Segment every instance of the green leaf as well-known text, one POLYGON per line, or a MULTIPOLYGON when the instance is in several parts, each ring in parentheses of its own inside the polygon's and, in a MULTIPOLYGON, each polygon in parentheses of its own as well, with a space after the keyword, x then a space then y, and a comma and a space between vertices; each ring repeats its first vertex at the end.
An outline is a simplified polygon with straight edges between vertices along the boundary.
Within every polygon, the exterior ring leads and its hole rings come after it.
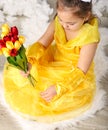
POLYGON ((11 64, 17 66, 18 64, 16 62, 16 58, 14 57, 7 57, 7 61, 11 64))
POLYGON ((7 60, 10 64, 19 69, 22 70, 22 68, 18 65, 16 61, 16 57, 10 57, 12 56, 8 57, 7 56, 7 60))
POLYGON ((25 61, 20 57, 19 53, 16 57, 16 63, 24 70, 25 70, 23 62, 25 61))
POLYGON ((14 57, 11 56, 7 58, 8 62, 13 65, 19 69, 24 71, 27 72, 28 67, 27 63, 27 59, 25 53, 26 50, 25 49, 23 45, 22 45, 18 52, 18 55, 14 57))
POLYGON ((23 63, 25 71, 26 73, 27 69, 27 58, 25 53, 26 51, 23 45, 22 45, 18 53, 21 58, 23 59, 23 63))
POLYGON ((22 45, 19 51, 19 55, 26 60, 27 60, 25 52, 26 52, 26 51, 23 45, 22 45))

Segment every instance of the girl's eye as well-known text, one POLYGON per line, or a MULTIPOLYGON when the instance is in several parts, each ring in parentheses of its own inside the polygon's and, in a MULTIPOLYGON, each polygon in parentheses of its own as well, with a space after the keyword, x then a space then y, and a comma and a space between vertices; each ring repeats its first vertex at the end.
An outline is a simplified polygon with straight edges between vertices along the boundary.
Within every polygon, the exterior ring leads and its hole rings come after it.
MULTIPOLYGON (((75 23, 66 23, 69 25, 75 25, 75 23)), ((59 22, 63 23, 64 22, 60 19, 59 18, 59 22)))
POLYGON ((75 23, 71 23, 68 25, 75 25, 75 23))

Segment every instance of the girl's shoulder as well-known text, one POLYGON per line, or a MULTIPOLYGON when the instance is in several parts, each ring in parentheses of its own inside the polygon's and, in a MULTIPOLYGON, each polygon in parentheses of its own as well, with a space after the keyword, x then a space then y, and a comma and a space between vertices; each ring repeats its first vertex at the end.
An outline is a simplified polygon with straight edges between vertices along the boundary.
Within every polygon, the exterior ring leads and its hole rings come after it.
POLYGON ((98 19, 96 18, 91 19, 89 22, 88 22, 83 25, 83 29, 86 30, 93 31, 98 30, 98 19))
POLYGON ((85 23, 82 28, 81 30, 80 41, 81 46, 88 44, 97 43, 99 43, 100 39, 100 34, 98 28, 98 19, 97 18, 93 18, 89 23, 85 23))

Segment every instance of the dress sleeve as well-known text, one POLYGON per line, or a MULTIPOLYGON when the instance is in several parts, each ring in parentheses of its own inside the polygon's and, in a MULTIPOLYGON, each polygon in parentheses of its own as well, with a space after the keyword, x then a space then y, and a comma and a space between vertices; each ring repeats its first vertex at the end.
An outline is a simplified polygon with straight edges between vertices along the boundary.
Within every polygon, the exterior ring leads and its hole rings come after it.
POLYGON ((87 28, 89 29, 85 32, 86 34, 84 37, 84 42, 85 40, 84 45, 96 43, 99 43, 100 39, 100 35, 97 28, 95 27, 90 27, 92 28, 87 28))
POLYGON ((45 52, 45 48, 41 43, 37 42, 28 47, 27 51, 26 49, 26 55, 29 63, 30 62, 31 64, 35 63, 36 60, 39 60, 44 53, 45 52))
POLYGON ((100 39, 100 34, 98 28, 98 21, 95 17, 93 20, 92 19, 90 23, 87 23, 83 26, 81 36, 80 34, 80 39, 78 43, 77 45, 76 43, 76 46, 80 46, 78 45, 83 46, 88 44, 99 43, 100 39))
POLYGON ((60 83, 57 83, 56 87, 57 95, 59 95, 59 96, 68 91, 69 90, 73 90, 77 87, 86 79, 86 75, 84 74, 82 70, 76 67, 72 70, 72 71, 68 76, 66 79, 67 80, 60 83))

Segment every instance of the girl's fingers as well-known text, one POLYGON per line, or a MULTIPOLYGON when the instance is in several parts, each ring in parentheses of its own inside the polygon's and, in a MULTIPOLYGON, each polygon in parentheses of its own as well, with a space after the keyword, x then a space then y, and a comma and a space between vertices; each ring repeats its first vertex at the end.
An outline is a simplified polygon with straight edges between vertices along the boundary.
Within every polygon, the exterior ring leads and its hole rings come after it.
POLYGON ((52 98, 50 97, 45 97, 47 98, 43 97, 45 98, 42 97, 44 100, 48 102, 51 101, 52 98))
POLYGON ((46 98, 50 96, 46 93, 41 93, 43 94, 39 94, 44 98, 46 98))
POLYGON ((51 101, 52 97, 52 96, 45 92, 44 92, 40 94, 42 98, 48 102, 51 101))
POLYGON ((40 93, 40 95, 44 96, 42 95, 48 95, 50 94, 46 91, 44 91, 40 93))
POLYGON ((26 74, 24 71, 20 71, 20 74, 24 77, 28 77, 29 73, 28 70, 26 74))
POLYGON ((31 73, 30 72, 32 66, 29 62, 28 65, 28 71, 25 73, 24 71, 20 71, 20 74, 24 77, 29 77, 27 76, 31 73))

